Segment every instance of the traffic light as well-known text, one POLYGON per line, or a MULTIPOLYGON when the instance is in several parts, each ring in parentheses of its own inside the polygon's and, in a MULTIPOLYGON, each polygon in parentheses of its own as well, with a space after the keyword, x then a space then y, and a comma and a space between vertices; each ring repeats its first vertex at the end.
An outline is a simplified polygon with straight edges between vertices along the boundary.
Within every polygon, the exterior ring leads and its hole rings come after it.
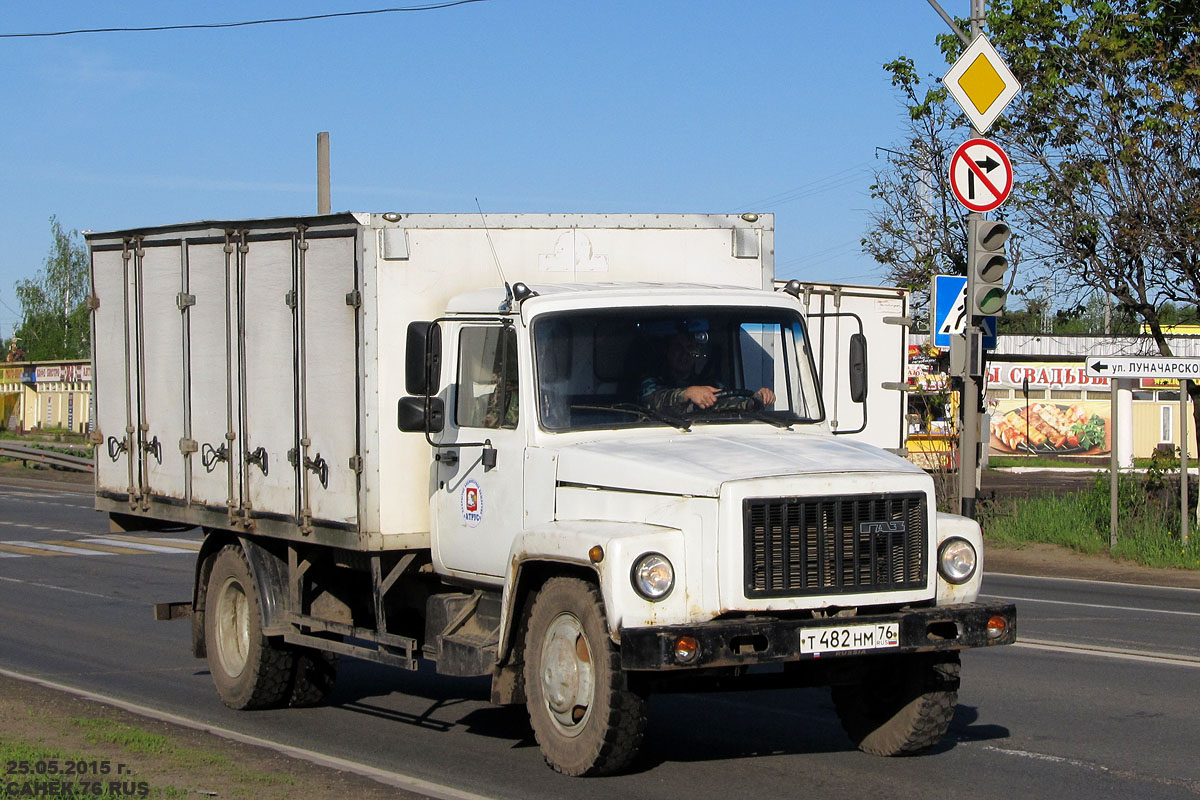
POLYGON ((968 263, 968 297, 970 312, 973 317, 1000 315, 1006 302, 1005 279, 1009 264, 1005 250, 1005 245, 1011 233, 1010 229, 1004 222, 984 220, 974 215, 970 218, 968 263))

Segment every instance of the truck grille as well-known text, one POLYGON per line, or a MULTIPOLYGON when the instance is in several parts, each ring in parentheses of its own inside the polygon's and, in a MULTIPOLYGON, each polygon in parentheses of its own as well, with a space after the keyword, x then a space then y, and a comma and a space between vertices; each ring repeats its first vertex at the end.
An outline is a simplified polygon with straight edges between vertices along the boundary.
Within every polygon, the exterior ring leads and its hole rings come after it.
POLYGON ((927 518, 926 496, 922 493, 816 498, 749 498, 743 502, 745 549, 745 588, 747 597, 785 597, 837 593, 879 592, 921 588, 926 587, 927 518))

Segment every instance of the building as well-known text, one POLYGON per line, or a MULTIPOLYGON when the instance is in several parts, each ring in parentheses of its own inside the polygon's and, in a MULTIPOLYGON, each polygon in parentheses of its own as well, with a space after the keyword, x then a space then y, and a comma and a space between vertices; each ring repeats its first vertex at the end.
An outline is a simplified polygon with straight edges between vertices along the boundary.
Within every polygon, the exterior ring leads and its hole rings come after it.
POLYGON ((89 360, 70 361, 14 362, 0 364, 0 429, 23 432, 37 429, 46 430, 68 430, 80 433, 86 432, 91 424, 92 368, 89 360))

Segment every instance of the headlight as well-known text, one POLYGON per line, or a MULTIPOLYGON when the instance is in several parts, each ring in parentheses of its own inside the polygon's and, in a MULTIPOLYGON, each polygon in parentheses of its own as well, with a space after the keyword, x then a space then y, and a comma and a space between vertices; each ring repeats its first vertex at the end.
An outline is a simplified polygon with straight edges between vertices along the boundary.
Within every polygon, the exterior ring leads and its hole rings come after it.
POLYGON ((962 584, 971 579, 975 572, 977 563, 977 555, 975 549, 967 540, 959 538, 951 538, 941 545, 939 551, 939 572, 946 581, 955 584, 962 584))
POLYGON ((647 553, 638 558, 634 563, 631 573, 631 582, 636 591, 643 597, 652 601, 657 601, 666 597, 673 588, 675 578, 672 563, 664 556, 657 553, 647 553))

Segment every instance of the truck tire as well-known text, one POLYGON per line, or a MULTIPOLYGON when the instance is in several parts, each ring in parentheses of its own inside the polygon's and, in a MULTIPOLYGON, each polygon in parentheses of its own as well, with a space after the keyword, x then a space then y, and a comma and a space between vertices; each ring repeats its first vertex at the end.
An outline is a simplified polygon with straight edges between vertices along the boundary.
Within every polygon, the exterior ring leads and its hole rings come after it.
POLYGON ((205 636, 208 666, 219 695, 224 704, 235 709, 258 709, 282 705, 287 699, 293 681, 296 653, 263 635, 258 593, 244 555, 238 546, 227 546, 216 554, 209 578, 205 610, 205 636))
POLYGON ((646 724, 646 697, 628 689, 626 675, 620 668, 619 655, 607 632, 602 600, 595 586, 577 578, 560 577, 549 579, 536 596, 529 617, 525 643, 525 688, 531 725, 548 766, 559 772, 571 776, 611 774, 628 766, 638 751, 646 724))
POLYGON ((288 705, 292 707, 311 707, 323 704, 333 689, 336 680, 338 660, 336 654, 321 651, 314 648, 302 647, 294 649, 294 673, 288 698, 288 705))
POLYGON ((861 683, 831 688, 836 710, 844 729, 860 750, 874 755, 895 756, 915 754, 935 745, 944 737, 955 712, 960 671, 959 653, 953 652, 931 655, 923 654, 883 660, 869 670, 861 683))

